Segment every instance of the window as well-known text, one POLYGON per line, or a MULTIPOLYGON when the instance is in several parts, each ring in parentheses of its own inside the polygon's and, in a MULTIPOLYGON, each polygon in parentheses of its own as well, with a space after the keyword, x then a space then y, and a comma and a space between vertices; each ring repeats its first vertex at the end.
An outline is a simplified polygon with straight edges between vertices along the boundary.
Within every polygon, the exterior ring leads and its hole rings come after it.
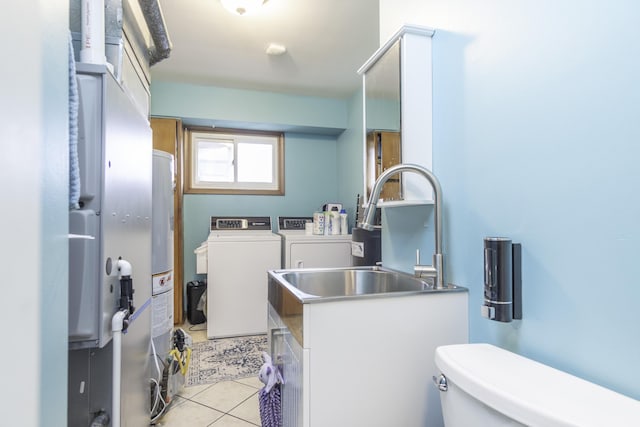
POLYGON ((193 128, 187 131, 186 193, 235 194, 284 195, 284 137, 283 133, 233 130, 227 129, 213 131, 193 128))

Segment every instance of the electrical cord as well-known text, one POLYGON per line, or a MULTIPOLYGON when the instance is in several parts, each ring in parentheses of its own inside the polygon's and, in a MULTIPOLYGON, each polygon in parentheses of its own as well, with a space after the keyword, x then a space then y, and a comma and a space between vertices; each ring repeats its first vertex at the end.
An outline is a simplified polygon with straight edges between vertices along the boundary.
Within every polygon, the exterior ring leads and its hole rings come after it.
POLYGON ((153 339, 151 339, 151 342, 152 352, 155 357, 154 358, 155 365, 158 372, 159 377, 161 378, 163 374, 163 372, 160 368, 158 364, 158 359, 160 359, 164 367, 164 362, 160 358, 157 353, 153 339))
POLYGON ((204 327, 196 329, 196 325, 192 325, 187 329, 192 332, 202 331, 206 331, 206 324, 204 327))
POLYGON ((188 371, 192 350, 189 346, 191 343, 191 337, 181 329, 176 329, 173 335, 173 349, 169 352, 168 357, 165 362, 156 352, 155 344, 151 341, 153 355, 156 368, 160 376, 162 383, 155 378, 151 378, 153 400, 151 412, 151 424, 154 424, 165 412, 170 403, 167 389, 170 377, 179 373, 186 377, 188 371), (164 368, 161 372, 158 362, 159 359, 164 368))
POLYGON ((153 407, 151 412, 152 416, 151 421, 152 424, 160 418, 164 413, 168 405, 164 400, 161 395, 160 391, 160 387, 157 381, 152 378, 151 380, 155 385, 156 395, 153 407), (156 415, 153 415, 157 409, 157 406, 160 401, 163 406, 156 415))
POLYGON ((186 358, 183 350, 182 352, 175 348, 170 352, 170 356, 173 356, 177 361, 179 365, 181 374, 186 375, 187 373, 191 355, 191 348, 186 347, 186 358))

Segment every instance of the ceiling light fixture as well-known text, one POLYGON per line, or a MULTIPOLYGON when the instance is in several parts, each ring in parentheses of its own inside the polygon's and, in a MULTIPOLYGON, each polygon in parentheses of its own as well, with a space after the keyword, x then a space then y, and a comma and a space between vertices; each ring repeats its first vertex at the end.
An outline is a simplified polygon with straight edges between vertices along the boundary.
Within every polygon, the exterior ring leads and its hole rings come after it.
POLYGON ((266 50, 266 54, 272 56, 277 56, 282 55, 287 52, 286 46, 279 44, 273 43, 269 44, 269 45, 266 50))
POLYGON ((248 15, 252 14, 261 8, 268 0, 220 0, 223 7, 233 14, 241 16, 248 15))

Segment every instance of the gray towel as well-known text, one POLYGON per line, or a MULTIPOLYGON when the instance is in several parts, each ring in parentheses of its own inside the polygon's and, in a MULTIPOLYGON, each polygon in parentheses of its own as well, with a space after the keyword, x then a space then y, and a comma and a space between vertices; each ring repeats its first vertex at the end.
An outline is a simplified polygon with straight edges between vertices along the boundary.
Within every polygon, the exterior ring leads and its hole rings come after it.
POLYGON ((78 118, 79 98, 76 77, 75 59, 71 34, 69 31, 69 126, 69 209, 78 209, 80 196, 81 186, 77 145, 78 145, 78 118))

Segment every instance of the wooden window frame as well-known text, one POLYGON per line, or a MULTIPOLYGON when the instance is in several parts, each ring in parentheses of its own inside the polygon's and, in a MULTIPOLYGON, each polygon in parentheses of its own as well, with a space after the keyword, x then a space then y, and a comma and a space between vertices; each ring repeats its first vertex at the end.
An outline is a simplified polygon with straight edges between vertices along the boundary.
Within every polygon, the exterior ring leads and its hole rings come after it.
POLYGON ((185 168, 185 188, 184 192, 190 194, 209 194, 242 195, 268 195, 281 196, 285 194, 284 132, 261 131, 225 128, 187 127, 185 130, 186 155, 184 164, 185 168), (218 134, 266 136, 276 138, 276 166, 277 170, 275 174, 277 181, 277 189, 255 189, 233 188, 194 187, 193 182, 194 165, 195 157, 193 139, 193 133, 203 133, 215 135, 218 134))

